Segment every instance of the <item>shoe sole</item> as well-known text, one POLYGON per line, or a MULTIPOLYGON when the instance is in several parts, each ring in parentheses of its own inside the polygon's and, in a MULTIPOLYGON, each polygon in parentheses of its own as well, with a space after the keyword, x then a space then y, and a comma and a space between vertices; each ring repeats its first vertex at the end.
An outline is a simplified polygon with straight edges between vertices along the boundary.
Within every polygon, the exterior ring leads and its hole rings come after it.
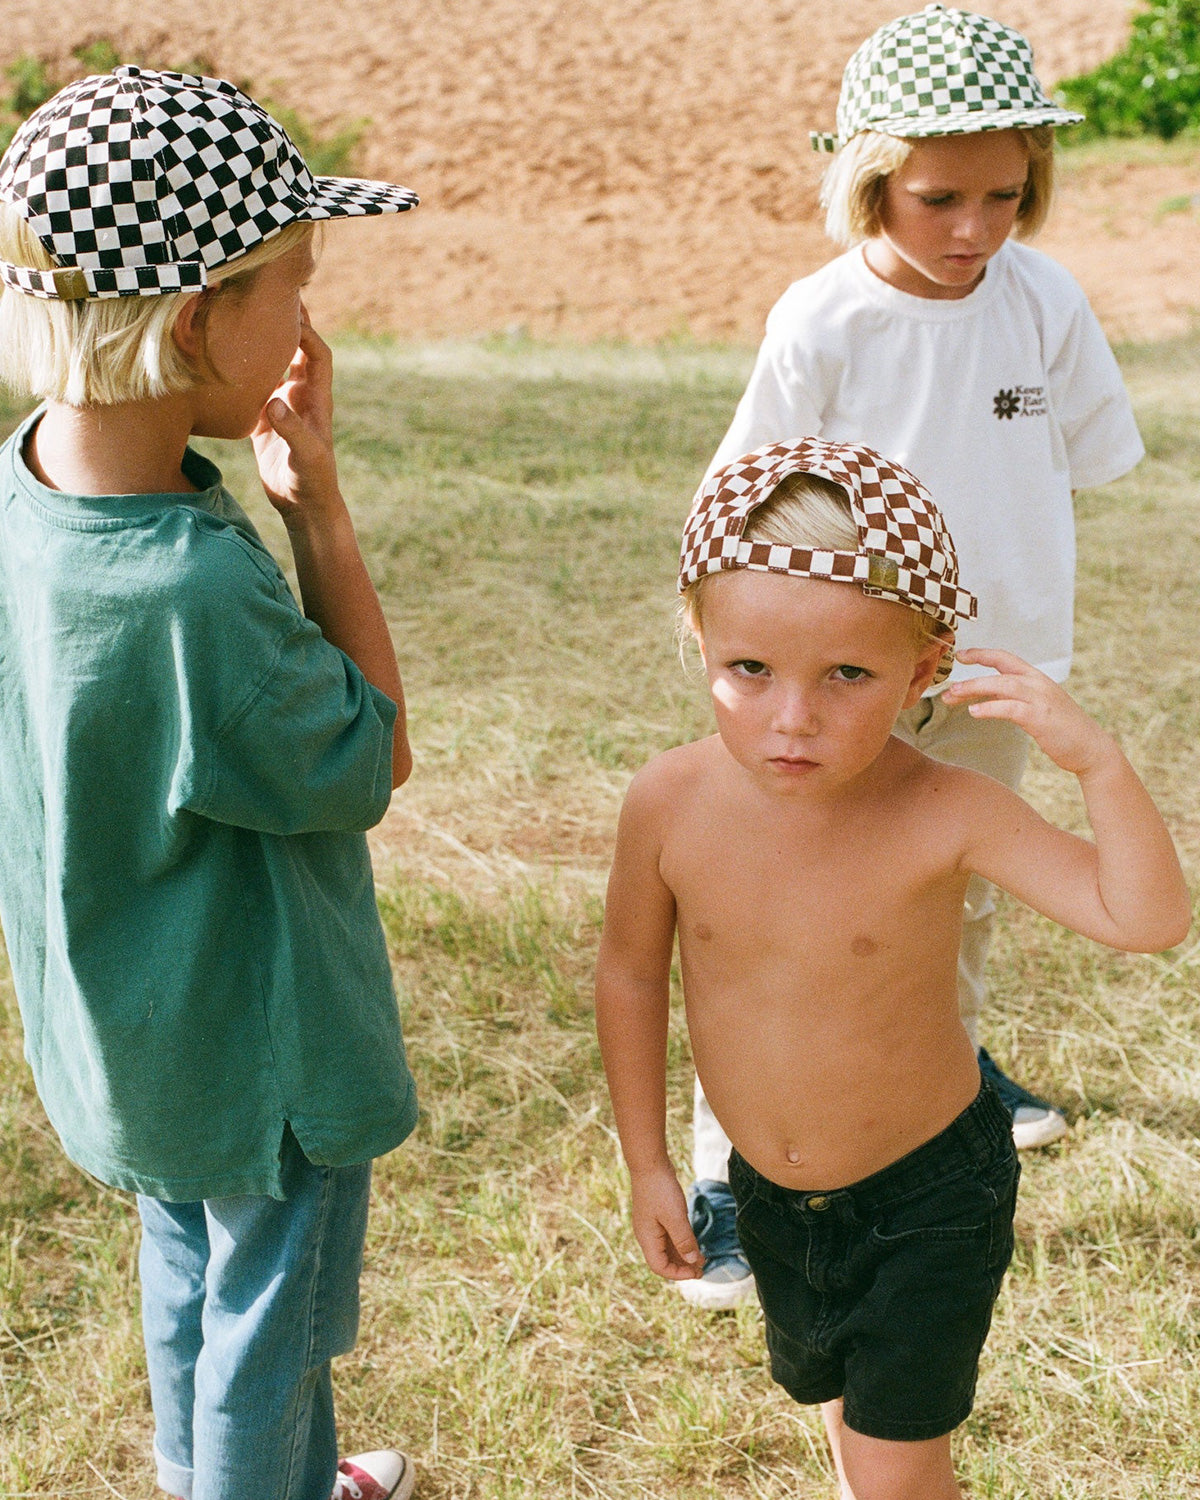
POLYGON ((1042 1147, 1059 1139, 1067 1133, 1067 1123, 1064 1117, 1056 1111, 1051 1110, 1043 1117, 1034 1121, 1013 1124, 1013 1137, 1016 1148, 1022 1150, 1042 1147))
POLYGON ((409 1460, 405 1466, 405 1471, 393 1493, 389 1500, 410 1500, 414 1492, 416 1480, 415 1468, 409 1460))
POLYGON ((706 1281, 702 1278, 679 1281, 672 1283, 681 1296, 693 1306, 705 1310, 727 1310, 752 1302, 757 1295, 753 1276, 748 1276, 733 1282, 716 1282, 706 1281))

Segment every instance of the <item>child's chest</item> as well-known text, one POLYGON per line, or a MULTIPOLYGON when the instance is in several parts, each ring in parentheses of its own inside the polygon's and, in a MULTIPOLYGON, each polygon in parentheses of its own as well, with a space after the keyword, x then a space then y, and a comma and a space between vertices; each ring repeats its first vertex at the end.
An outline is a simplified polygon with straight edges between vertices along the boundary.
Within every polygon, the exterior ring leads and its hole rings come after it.
POLYGON ((890 825, 874 826, 867 820, 813 827, 772 828, 716 819, 687 821, 663 849, 661 872, 674 896, 682 954, 734 969, 775 956, 784 963, 886 965, 908 954, 907 963, 926 946, 956 942, 968 876, 959 869, 952 838, 919 830, 902 816, 890 825))

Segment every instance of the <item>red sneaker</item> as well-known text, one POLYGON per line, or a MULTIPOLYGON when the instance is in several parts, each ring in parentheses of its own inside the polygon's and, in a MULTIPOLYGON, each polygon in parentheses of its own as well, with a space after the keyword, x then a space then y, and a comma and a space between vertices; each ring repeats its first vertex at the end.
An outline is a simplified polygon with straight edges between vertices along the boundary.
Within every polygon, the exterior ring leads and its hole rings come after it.
POLYGON ((377 1450, 341 1460, 338 1466, 338 1476, 333 1488, 331 1500, 409 1500, 415 1486, 415 1472, 411 1460, 396 1450, 377 1450))

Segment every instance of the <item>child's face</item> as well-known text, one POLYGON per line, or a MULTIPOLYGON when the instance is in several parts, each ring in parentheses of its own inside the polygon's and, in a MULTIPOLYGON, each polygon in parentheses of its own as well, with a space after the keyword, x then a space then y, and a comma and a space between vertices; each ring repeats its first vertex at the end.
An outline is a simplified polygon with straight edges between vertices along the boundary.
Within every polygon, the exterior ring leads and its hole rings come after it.
POLYGON ((236 291, 213 297, 204 327, 204 351, 219 380, 206 383, 197 393, 198 418, 193 430, 198 435, 228 438, 243 438, 253 431, 266 402, 284 378, 299 345, 302 313, 302 291, 315 269, 311 235, 282 256, 261 268, 244 294, 236 291))
POLYGON ((765 790, 778 795, 824 795, 845 788, 870 767, 886 745, 898 714, 917 700, 936 672, 941 649, 937 642, 919 644, 912 609, 903 603, 869 597, 852 584, 740 570, 713 577, 704 594, 700 639, 719 732, 728 752, 765 790))
POLYGON ((915 140, 905 163, 885 180, 880 211, 882 235, 868 243, 866 254, 873 271, 895 287, 920 297, 952 299, 966 296, 980 280, 988 261, 1006 240, 1013 228, 1029 169, 1026 146, 1018 131, 1009 130, 915 140))

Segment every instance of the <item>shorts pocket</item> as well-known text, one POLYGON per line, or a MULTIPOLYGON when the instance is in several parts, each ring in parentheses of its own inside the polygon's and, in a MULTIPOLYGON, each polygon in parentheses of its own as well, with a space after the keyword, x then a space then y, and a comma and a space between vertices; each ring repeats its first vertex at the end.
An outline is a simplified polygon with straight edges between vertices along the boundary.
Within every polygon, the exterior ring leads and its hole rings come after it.
POLYGON ((871 1231, 874 1242, 883 1249, 894 1250, 907 1244, 980 1243, 990 1261, 996 1240, 1003 1233, 1001 1195, 990 1183, 974 1175, 961 1174, 885 1206, 878 1211, 871 1231))

